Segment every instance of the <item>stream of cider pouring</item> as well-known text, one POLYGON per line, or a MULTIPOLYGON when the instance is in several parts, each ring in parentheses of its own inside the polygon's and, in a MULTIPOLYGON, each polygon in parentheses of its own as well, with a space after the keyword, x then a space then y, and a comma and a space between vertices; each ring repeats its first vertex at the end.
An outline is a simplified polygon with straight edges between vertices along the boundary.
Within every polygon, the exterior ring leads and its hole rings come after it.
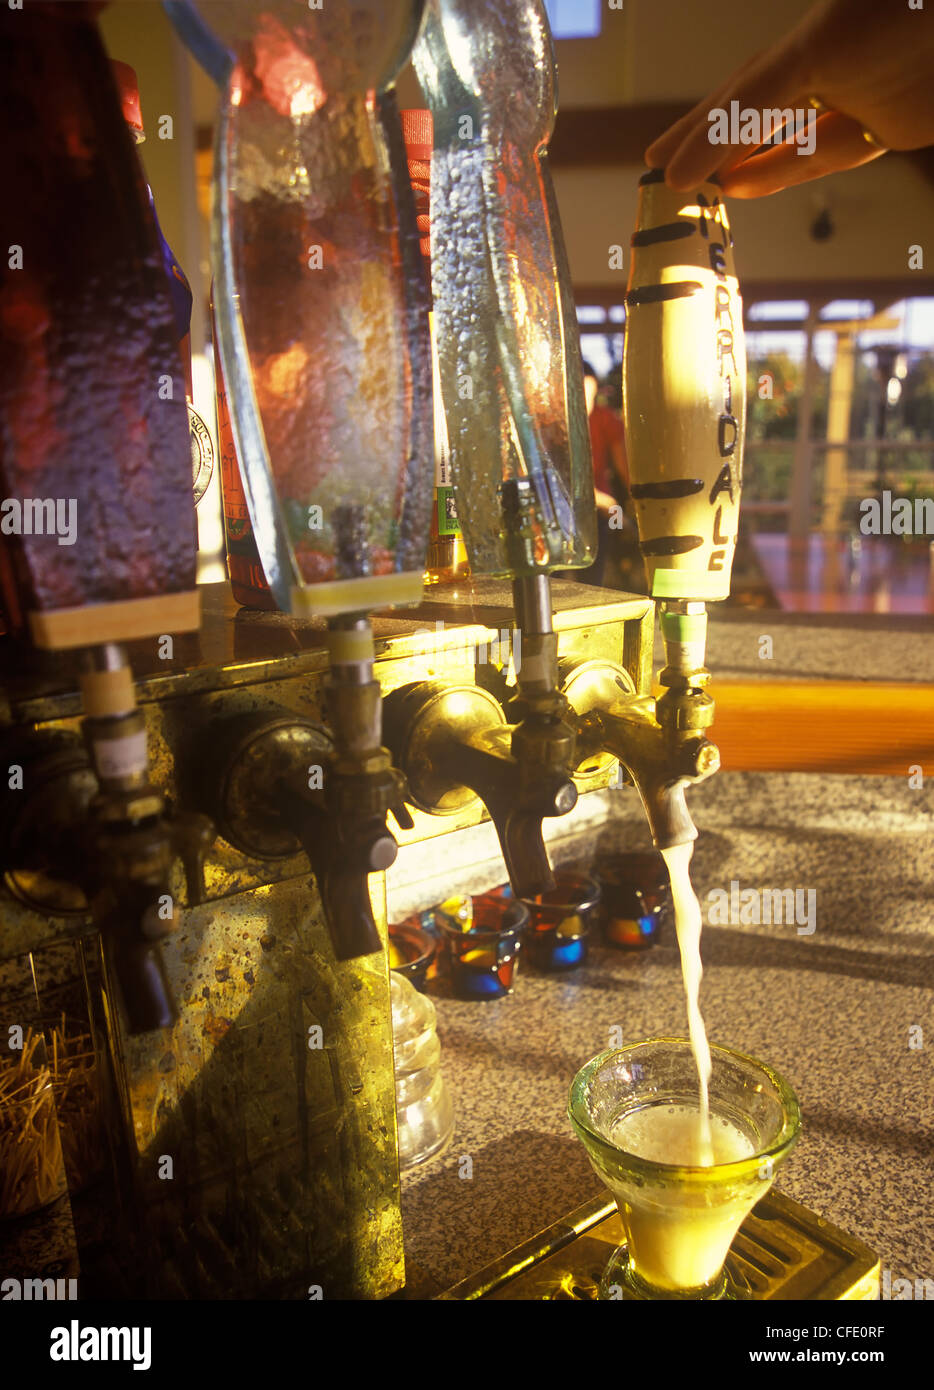
POLYGON ((700 1083, 700 1101, 696 1137, 697 1166, 711 1166, 715 1161, 711 1134, 708 1091, 711 1072, 711 1057, 704 1024, 699 1005, 699 989, 703 971, 700 952, 702 918, 700 905, 691 885, 689 869, 694 847, 694 841, 660 850, 669 872, 687 1008, 689 1035, 700 1083))

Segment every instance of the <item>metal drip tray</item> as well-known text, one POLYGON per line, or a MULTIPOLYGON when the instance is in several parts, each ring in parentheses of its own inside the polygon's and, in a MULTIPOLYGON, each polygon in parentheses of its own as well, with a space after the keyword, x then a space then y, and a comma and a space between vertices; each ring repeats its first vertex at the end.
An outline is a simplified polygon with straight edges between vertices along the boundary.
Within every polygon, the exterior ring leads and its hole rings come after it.
MULTIPOLYGON (((787 1197, 773 1191, 757 1205, 743 1223, 728 1256, 727 1269, 733 1298, 760 1300, 873 1300, 879 1297, 880 1259, 862 1242, 787 1197)), ((613 1199, 599 1197, 587 1203, 479 1272, 439 1295, 439 1299, 576 1300, 596 1299, 599 1279, 614 1249, 625 1241, 622 1226, 613 1199)))

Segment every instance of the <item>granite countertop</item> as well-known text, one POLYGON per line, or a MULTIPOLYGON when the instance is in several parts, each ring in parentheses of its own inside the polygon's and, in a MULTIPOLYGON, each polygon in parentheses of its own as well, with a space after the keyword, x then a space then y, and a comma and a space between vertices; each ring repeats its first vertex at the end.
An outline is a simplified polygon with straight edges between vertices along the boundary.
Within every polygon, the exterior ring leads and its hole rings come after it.
MULTIPOLYGON (((894 1278, 934 1278, 934 995, 934 766, 922 788, 895 777, 722 773, 690 795, 698 830, 693 879, 704 913, 702 1006, 711 1040, 762 1058, 787 1077, 798 1094, 804 1118, 802 1138, 779 1176, 777 1188, 868 1243, 894 1278), (800 935, 796 925, 709 924, 709 892, 735 881, 742 887, 814 889, 815 931, 800 935)), ((598 946, 583 967, 563 976, 538 974, 523 964, 511 997, 483 1004, 436 998, 443 1073, 452 1093, 457 1118, 452 1143, 442 1155, 403 1177, 403 1207, 409 1294, 423 1298, 452 1285, 603 1191, 564 1115, 570 1080, 585 1060, 609 1045, 610 1029, 619 1025, 628 1040, 687 1031, 675 933, 671 924, 650 950, 635 954, 598 946)), ((911 618, 796 618, 770 613, 726 613, 712 620, 708 660, 715 675, 924 680, 934 674, 934 637, 929 620, 911 618), (758 660, 758 636, 773 635, 773 661, 758 660)), ((649 847, 649 835, 631 790, 593 794, 606 801, 601 840, 629 850, 649 847)), ((596 843, 592 828, 577 852, 585 863, 596 843)))

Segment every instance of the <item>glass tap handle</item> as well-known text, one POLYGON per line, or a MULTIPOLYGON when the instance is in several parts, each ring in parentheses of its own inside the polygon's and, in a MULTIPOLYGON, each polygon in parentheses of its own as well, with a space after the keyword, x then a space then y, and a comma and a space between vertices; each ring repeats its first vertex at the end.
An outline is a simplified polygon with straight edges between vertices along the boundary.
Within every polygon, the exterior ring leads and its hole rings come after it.
POLYGON ((556 107, 555 63, 544 5, 538 0, 520 0, 507 6, 455 0, 429 0, 425 23, 412 57, 434 120, 431 201, 432 277, 441 378, 458 514, 474 572, 514 576, 589 565, 597 544, 592 467, 578 335, 565 253, 547 155, 556 107), (525 537, 517 543, 503 514, 503 487, 515 481, 526 487, 529 513, 525 537))

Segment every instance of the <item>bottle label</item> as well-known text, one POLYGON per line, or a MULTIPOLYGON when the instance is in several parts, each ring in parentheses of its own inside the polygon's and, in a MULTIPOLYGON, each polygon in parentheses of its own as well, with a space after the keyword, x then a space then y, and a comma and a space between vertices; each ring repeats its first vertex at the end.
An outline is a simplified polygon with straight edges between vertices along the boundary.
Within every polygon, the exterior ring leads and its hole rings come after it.
POLYGON ((207 490, 212 476, 214 463, 214 449, 210 433, 204 421, 189 400, 188 407, 191 459, 194 503, 197 505, 207 490))
POLYGON ((439 537, 460 536, 460 528, 456 513, 454 491, 453 486, 436 486, 437 532, 439 537))
POLYGON ((435 480, 436 528, 438 537, 460 536, 461 532, 456 513, 453 480, 450 463, 450 453, 441 388, 440 370, 434 326, 434 316, 429 314, 431 334, 435 456, 435 480))

